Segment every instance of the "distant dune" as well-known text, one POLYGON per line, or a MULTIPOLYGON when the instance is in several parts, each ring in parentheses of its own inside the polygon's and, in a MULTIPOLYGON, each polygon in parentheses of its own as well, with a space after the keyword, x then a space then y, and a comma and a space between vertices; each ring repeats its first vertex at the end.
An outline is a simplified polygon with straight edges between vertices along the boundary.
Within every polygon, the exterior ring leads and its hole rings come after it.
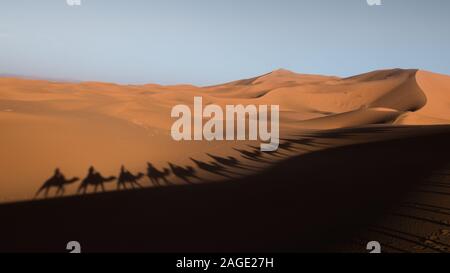
MULTIPOLYGON (((197 163, 189 158, 209 163, 212 156, 241 158, 243 152, 256 143, 244 142, 174 142, 170 135, 171 124, 170 111, 173 106, 180 103, 192 105, 194 95, 203 96, 203 104, 214 103, 223 106, 227 104, 280 104, 282 139, 309 131, 379 125, 392 126, 450 124, 450 77, 425 71, 393 69, 376 71, 347 78, 299 74, 285 70, 278 70, 261 76, 213 86, 199 87, 188 85, 164 86, 152 84, 140 85, 121 85, 110 83, 88 82, 72 83, 4 77, 0 79, 0 125, 2 129, 0 136, 0 164, 2 171, 0 181, 0 202, 30 199, 45 180, 51 176, 55 168, 59 167, 66 177, 85 177, 89 166, 93 166, 105 176, 117 176, 121 165, 134 173, 146 171, 148 161, 161 171, 170 164, 185 167, 197 167, 197 163)), ((194 182, 223 180, 227 176, 199 168, 194 182)), ((237 174, 244 175, 254 172, 254 168, 264 166, 264 162, 247 161, 248 169, 237 174)), ((186 183, 178 176, 171 174, 168 178, 174 184, 186 183)), ((68 186, 66 194, 74 194, 78 184, 68 186)), ((106 190, 116 189, 115 183, 108 183, 106 190)), ((149 179, 140 182, 146 186, 152 186, 149 179)), ((285 158, 298 153, 286 151, 285 158)), ((268 164, 274 164, 278 159, 274 158, 268 164)))

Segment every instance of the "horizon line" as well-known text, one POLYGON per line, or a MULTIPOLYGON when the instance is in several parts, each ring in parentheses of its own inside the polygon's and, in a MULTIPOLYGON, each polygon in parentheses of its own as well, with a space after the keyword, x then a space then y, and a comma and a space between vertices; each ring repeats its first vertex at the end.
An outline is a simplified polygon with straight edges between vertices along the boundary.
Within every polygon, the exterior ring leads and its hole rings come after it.
POLYGON ((204 88, 227 84, 242 80, 247 80, 249 79, 262 77, 273 73, 279 71, 283 71, 299 75, 311 76, 315 76, 334 77, 342 79, 363 75, 368 73, 380 71, 397 70, 410 70, 425 71, 437 74, 445 75, 450 76, 449 74, 438 72, 430 71, 425 69, 415 68, 406 68, 393 67, 389 68, 381 68, 364 72, 342 76, 334 75, 323 74, 313 73, 300 73, 289 69, 281 68, 276 69, 262 74, 246 77, 241 78, 229 81, 219 83, 215 84, 199 85, 190 83, 183 82, 172 84, 162 84, 154 82, 138 83, 125 83, 110 81, 86 80, 80 80, 74 79, 53 77, 39 76, 23 75, 12 73, 0 73, 0 78, 6 78, 26 80, 45 81, 56 83, 70 83, 74 84, 93 83, 98 83, 115 85, 124 86, 134 86, 157 85, 162 87, 181 86, 190 86, 200 88, 204 88))

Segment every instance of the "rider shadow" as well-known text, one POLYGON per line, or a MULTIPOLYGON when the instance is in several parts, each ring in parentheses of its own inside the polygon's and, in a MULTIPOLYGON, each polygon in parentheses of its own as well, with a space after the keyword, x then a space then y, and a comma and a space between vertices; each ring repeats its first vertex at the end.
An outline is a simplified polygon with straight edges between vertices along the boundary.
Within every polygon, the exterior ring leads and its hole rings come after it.
POLYGON ((193 167, 189 166, 183 167, 168 162, 170 168, 173 174, 187 183, 192 184, 194 183, 190 180, 193 178, 199 180, 201 179, 196 175, 196 171, 193 167))
POLYGON ((137 181, 140 180, 143 176, 144 178, 144 174, 140 172, 136 175, 132 174, 130 171, 126 170, 124 166, 122 164, 120 173, 117 182, 117 190, 120 190, 121 188, 125 189, 129 189, 127 187, 128 183, 130 185, 132 189, 139 188, 143 188, 143 186, 137 181))
POLYGON ((96 193, 98 188, 98 186, 100 186, 102 191, 105 192, 104 183, 111 182, 117 179, 116 178, 115 176, 111 176, 106 178, 102 176, 99 172, 95 170, 93 166, 91 166, 88 171, 88 173, 81 183, 77 191, 77 193, 79 193, 86 194, 89 186, 94 186, 94 193, 96 193))
POLYGON ((69 184, 71 184, 79 180, 79 178, 78 177, 74 177, 70 179, 66 179, 65 177, 58 168, 56 168, 52 177, 45 181, 44 183, 35 194, 35 198, 37 198, 42 191, 44 191, 44 197, 47 198, 48 196, 49 190, 52 188, 57 188, 57 190, 55 194, 55 197, 59 195, 63 196, 65 192, 65 186, 69 184))
POLYGON ((159 170, 151 164, 152 163, 147 162, 147 176, 150 180, 154 186, 161 186, 161 185, 159 181, 161 179, 168 185, 169 185, 173 184, 169 182, 166 177, 170 175, 170 170, 164 167, 162 171, 159 170))

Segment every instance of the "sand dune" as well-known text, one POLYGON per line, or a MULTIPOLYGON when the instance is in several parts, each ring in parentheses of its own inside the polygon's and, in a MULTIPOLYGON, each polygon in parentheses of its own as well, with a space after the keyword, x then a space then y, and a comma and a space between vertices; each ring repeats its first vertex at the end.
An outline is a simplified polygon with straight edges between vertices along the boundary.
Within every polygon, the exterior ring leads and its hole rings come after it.
MULTIPOLYGON (((226 157, 230 156, 238 158, 243 155, 238 150, 248 149, 249 142, 174 142, 170 135, 171 124, 170 111, 173 106, 180 103, 192 105, 194 96, 201 95, 205 104, 213 103, 223 106, 227 104, 280 104, 281 138, 309 130, 342 128, 380 124, 396 126, 409 125, 450 124, 450 77, 423 71, 393 69, 376 71, 347 78, 299 74, 285 70, 278 70, 261 76, 213 86, 201 87, 189 85, 163 86, 155 84, 139 85, 121 85, 109 83, 89 82, 74 83, 12 78, 0 78, 0 125, 2 129, 0 140, 2 175, 0 185, 0 202, 31 198, 42 183, 59 167, 67 177, 84 177, 89 166, 94 165, 104 176, 117 175, 122 163, 133 172, 144 171, 149 161, 161 170, 168 167, 168 162, 181 166, 197 166, 189 157, 207 162, 212 159, 206 153, 226 157)), ((221 180, 224 176, 199 169, 198 175, 204 180, 221 180)), ((170 180, 175 184, 185 183, 178 177, 171 175, 170 180)), ((68 187, 67 194, 74 193, 76 186, 68 187)), ((111 184, 106 189, 115 189, 115 185, 111 184)), ((266 164, 249 162, 253 166, 266 164)), ((144 181, 145 186, 151 186, 150 181, 144 181)))
POLYGON ((405 113, 401 118, 399 123, 408 124, 448 124, 450 121, 450 77, 447 76, 424 71, 418 71, 416 75, 416 80, 419 87, 426 96, 427 103, 417 111, 405 113))

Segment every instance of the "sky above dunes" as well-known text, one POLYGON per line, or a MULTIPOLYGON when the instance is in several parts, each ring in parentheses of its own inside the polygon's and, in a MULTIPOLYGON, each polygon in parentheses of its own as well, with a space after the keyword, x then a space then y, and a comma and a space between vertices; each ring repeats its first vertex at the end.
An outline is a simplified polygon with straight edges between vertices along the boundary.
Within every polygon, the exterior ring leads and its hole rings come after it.
POLYGON ((369 6, 365 0, 129 0, 81 0, 81 6, 70 6, 63 0, 0 0, 0 74, 11 74, 56 79, 105 81, 123 83, 154 83, 167 84, 190 83, 198 85, 209 85, 259 75, 278 68, 283 68, 305 73, 347 76, 382 68, 420 68, 450 75, 450 15, 450 0, 382 0, 382 6, 369 6))

